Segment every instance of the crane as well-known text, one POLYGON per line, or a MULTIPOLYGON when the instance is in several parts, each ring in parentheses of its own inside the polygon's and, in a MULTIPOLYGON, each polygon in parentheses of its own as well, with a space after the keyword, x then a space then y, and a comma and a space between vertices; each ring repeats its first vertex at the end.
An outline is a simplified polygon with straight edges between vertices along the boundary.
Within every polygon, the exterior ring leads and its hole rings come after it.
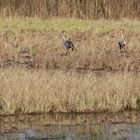
POLYGON ((125 49, 126 43, 126 42, 123 35, 123 30, 121 30, 121 39, 120 37, 118 44, 119 42, 119 46, 120 50, 125 49))
POLYGON ((67 39, 66 36, 66 32, 64 31, 62 31, 63 37, 63 43, 66 50, 66 56, 68 53, 70 48, 73 52, 74 48, 74 45, 72 41, 70 40, 72 39, 67 39))

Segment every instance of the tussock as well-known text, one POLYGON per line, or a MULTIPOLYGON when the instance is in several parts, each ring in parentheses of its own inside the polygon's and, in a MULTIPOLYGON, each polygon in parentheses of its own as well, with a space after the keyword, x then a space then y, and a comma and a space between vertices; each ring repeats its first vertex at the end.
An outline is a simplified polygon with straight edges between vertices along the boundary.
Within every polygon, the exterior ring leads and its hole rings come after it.
POLYGON ((45 112, 51 113, 54 112, 65 112, 63 113, 72 112, 95 112, 106 111, 115 112, 123 110, 136 109, 138 107, 136 103, 140 96, 140 75, 133 73, 118 73, 114 74, 110 73, 102 73, 102 75, 90 72, 86 74, 80 74, 76 72, 70 71, 72 72, 57 71, 59 70, 50 71, 36 70, 31 70, 16 68, 12 69, 0 69, 0 91, 1 103, 4 102, 5 104, 1 106, 0 114, 5 113, 11 114, 18 113, 45 112))

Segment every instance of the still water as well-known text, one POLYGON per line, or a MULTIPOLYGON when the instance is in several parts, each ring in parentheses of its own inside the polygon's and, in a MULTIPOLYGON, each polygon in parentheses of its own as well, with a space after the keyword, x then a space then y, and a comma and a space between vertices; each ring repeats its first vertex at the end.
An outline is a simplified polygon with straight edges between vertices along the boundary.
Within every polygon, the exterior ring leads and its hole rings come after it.
POLYGON ((140 140, 140 123, 139 119, 140 117, 139 113, 124 113, 126 114, 121 114, 117 115, 113 114, 83 115, 56 115, 58 116, 50 115, 42 115, 32 116, 11 117, 1 117, 0 122, 0 140, 140 140))

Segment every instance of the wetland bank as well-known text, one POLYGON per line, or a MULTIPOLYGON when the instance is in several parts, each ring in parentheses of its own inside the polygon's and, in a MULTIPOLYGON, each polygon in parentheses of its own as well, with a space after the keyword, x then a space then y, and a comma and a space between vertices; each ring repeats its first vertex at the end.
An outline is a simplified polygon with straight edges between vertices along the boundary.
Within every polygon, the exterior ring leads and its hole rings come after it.
POLYGON ((106 111, 111 112, 116 112, 126 110, 135 110, 139 109, 140 103, 140 57, 139 58, 140 51, 139 44, 140 34, 139 30, 140 22, 136 20, 133 21, 125 19, 119 21, 107 20, 102 20, 94 21, 90 20, 64 19, 52 19, 48 20, 34 19, 10 18, 5 18, 0 20, 1 24, 0 41, 0 67, 1 65, 0 74, 0 107, 0 114, 15 114, 19 113, 23 114, 35 112, 55 113, 56 112, 68 113, 73 112, 102 112, 106 111), (76 49, 68 55, 64 55, 65 51, 63 47, 63 42, 61 34, 62 29, 67 31, 68 35, 74 43, 76 49), (126 51, 120 51, 118 45, 118 39, 120 36, 120 31, 122 28, 125 30, 124 35, 127 41, 126 51))
POLYGON ((140 45, 140 21, 124 19, 118 21, 110 20, 98 20, 56 19, 43 20, 39 19, 5 18, 1 18, 0 37, 0 112, 0 124, 1 128, 0 139, 44 139, 84 139, 103 139, 112 138, 116 139, 120 138, 132 138, 139 137, 138 133, 140 128, 139 123, 140 95, 140 45), (62 29, 66 31, 68 35, 74 43, 76 50, 65 56, 64 53, 63 42, 61 34, 62 29), (118 41, 121 29, 125 30, 124 36, 127 42, 126 51, 119 51, 118 41), (117 119, 117 112, 121 112, 119 116, 117 119), (31 114, 41 114, 31 116, 31 114), (135 112, 130 112, 135 109, 135 112), (122 113, 128 111, 127 113, 122 113))

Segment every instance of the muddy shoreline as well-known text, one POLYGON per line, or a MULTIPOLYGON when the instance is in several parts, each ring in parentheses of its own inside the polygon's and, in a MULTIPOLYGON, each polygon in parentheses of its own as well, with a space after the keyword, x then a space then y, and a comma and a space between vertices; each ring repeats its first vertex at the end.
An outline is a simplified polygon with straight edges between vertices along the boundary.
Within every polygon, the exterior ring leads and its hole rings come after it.
POLYGON ((93 124, 71 125, 45 125, 47 126, 39 125, 33 125, 25 126, 21 128, 14 128, 14 127, 10 130, 8 130, 2 133, 0 133, 0 139, 11 140, 17 139, 28 140, 48 140, 52 139, 63 140, 70 140, 68 139, 77 140, 86 140, 84 139, 90 140, 92 139, 97 140, 101 139, 99 140, 105 139, 103 140, 114 139, 128 139, 139 140, 140 136, 139 134, 140 124, 138 123, 120 123, 118 124, 109 123, 105 124, 93 124))
POLYGON ((0 135, 3 134, 13 133, 13 132, 30 128, 39 130, 40 129, 44 127, 44 128, 51 127, 57 128, 58 126, 65 127, 80 127, 86 126, 84 127, 91 126, 102 126, 112 124, 110 125, 128 124, 128 125, 139 124, 140 122, 140 112, 136 111, 124 111, 126 112, 112 113, 103 113, 85 114, 44 114, 24 115, 14 116, 16 115, 8 116, 0 116, 0 135))
MULTIPOLYGON (((34 121, 34 123, 39 123, 39 121, 43 122, 46 122, 46 125, 57 125, 55 124, 63 125, 67 125, 71 124, 76 125, 86 123, 96 124, 112 122, 110 123, 133 123, 140 122, 140 111, 136 110, 134 112, 134 110, 132 111, 122 111, 115 113, 107 112, 103 112, 85 113, 52 113, 54 114, 48 113, 33 113, 16 115, 10 114, 12 115, 0 115, 0 123, 5 122, 7 122, 4 120, 14 120, 13 122, 19 121, 23 122, 21 121, 30 122, 34 121), (47 122, 45 121, 48 120, 47 122), (36 121, 37 119, 38 121, 36 121)), ((10 125, 10 122, 9 123, 10 125)))

